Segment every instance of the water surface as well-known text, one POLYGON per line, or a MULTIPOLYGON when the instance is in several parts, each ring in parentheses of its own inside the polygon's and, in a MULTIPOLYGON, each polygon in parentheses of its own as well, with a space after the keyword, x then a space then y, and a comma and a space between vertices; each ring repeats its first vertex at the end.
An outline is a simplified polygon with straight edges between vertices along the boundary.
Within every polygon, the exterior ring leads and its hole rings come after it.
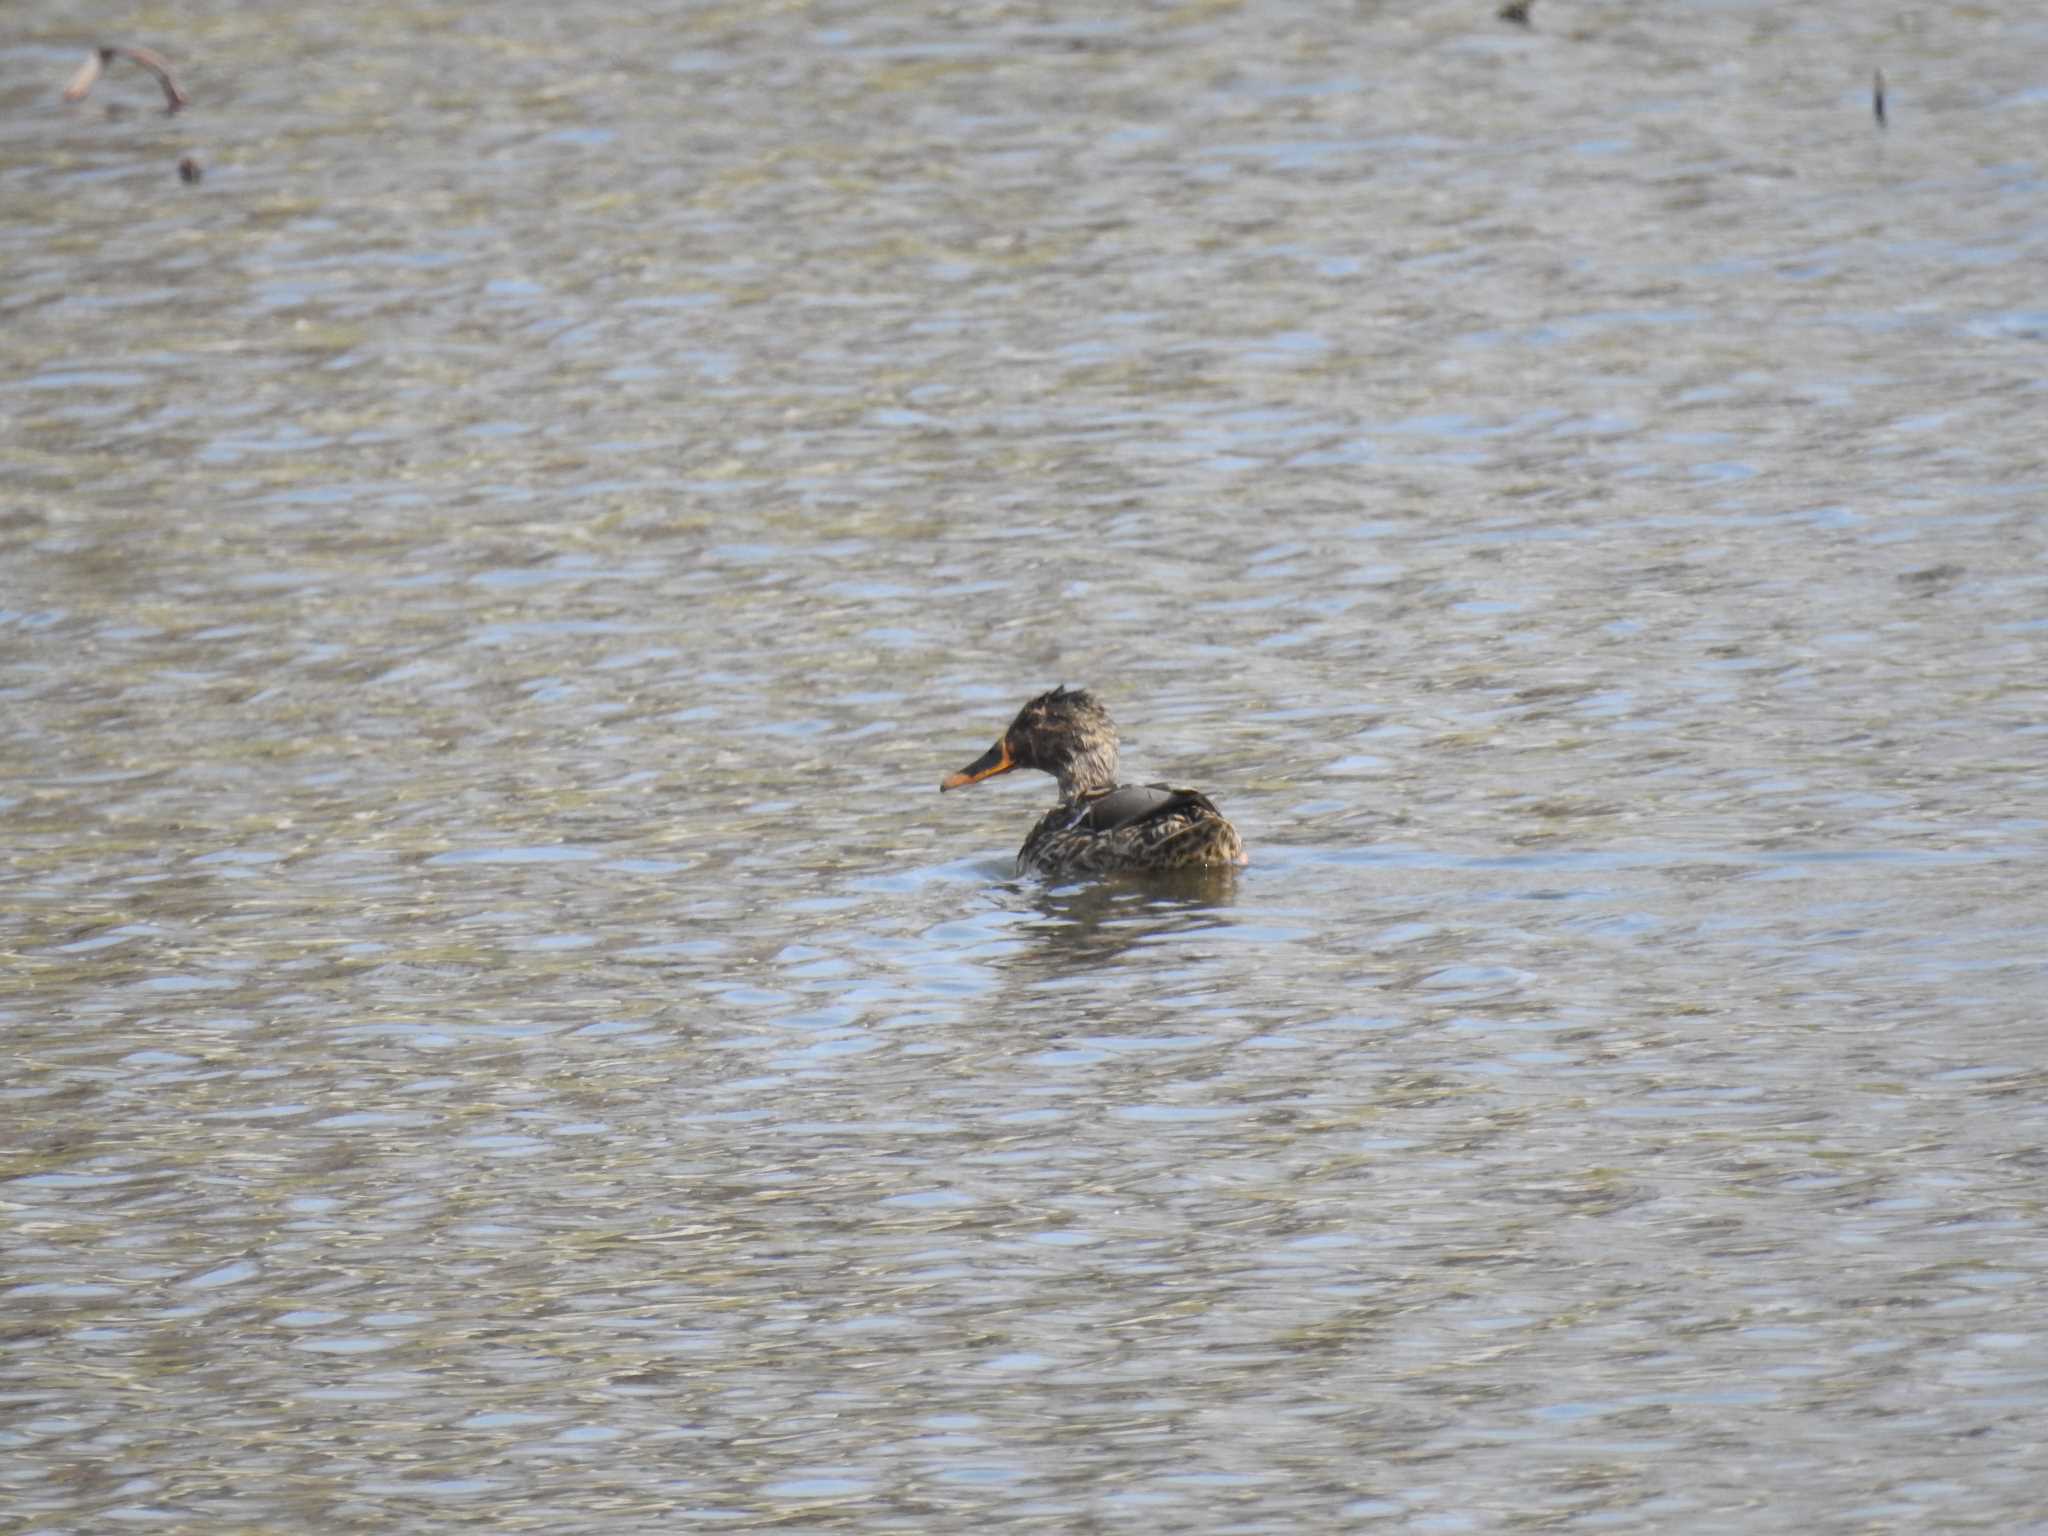
POLYGON ((81 106, 55 99, 90 38, 63 6, 28 4, 0 55, 0 549, 1 1077, 0 1505, 11 1530, 276 1529, 2019 1530, 2039 1521, 2038 1425, 2048 1402, 2044 667, 2044 21, 2019 5, 1896 17, 1864 7, 1538 5, 1529 31, 1478 5, 1068 7, 191 7, 103 23, 172 56, 195 106, 167 120, 148 79, 117 64, 81 106), (1130 773, 1202 786, 1245 831, 1252 865, 1211 883, 1050 887, 1010 871, 1049 780, 934 792, 1038 688, 1088 683, 1119 716, 1130 773))

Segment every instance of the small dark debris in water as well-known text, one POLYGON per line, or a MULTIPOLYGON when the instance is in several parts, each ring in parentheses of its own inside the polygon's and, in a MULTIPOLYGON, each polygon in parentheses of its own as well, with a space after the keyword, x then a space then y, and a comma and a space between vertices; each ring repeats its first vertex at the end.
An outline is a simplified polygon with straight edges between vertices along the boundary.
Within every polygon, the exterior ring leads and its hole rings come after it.
POLYGON ((1881 130, 1887 127, 1885 78, 1882 69, 1874 71, 1873 94, 1873 113, 1877 125, 1881 130))
POLYGON ((1930 565, 1922 571, 1908 571, 1898 579, 1898 585, 1923 598, 1931 598, 1935 592, 1947 592, 1966 575, 1966 569, 1960 565, 1930 565))
POLYGON ((177 168, 181 181, 188 185, 196 184, 201 181, 204 173, 203 167, 195 156, 187 155, 179 160, 177 168))
POLYGON ((1902 574, 1897 578, 1900 584, 1926 595, 1952 584, 1966 574, 1966 568, 1960 564, 1944 563, 1902 574))
POLYGON ((1497 13, 1498 19, 1526 27, 1531 26, 1531 11, 1535 0, 1507 0, 1506 4, 1501 5, 1497 13))
POLYGON ((128 59, 154 75, 165 96, 167 114, 174 114, 190 103, 189 99, 176 82, 165 59, 151 49, 103 45, 95 50, 78 69, 63 92, 63 100, 70 103, 83 100, 100 78, 107 64, 117 57, 128 59))

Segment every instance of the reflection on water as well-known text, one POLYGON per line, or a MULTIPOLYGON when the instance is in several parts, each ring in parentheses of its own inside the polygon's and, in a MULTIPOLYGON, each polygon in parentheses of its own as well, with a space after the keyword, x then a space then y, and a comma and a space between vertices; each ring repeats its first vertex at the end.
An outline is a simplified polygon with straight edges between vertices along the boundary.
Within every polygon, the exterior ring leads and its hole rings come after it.
POLYGON ((1137 946, 1176 944, 1224 929, 1222 910, 1232 905, 1239 873, 1232 867, 1199 867, 1147 875, 1046 888, 1035 891, 1030 902, 1043 919, 1028 926, 1030 966, 1043 968, 1047 975, 1069 974, 1092 975, 1101 963, 1118 959, 1137 946))
POLYGON ((26 1529, 1341 1528, 2013 1529, 2036 1517, 2043 1355, 2042 726, 2040 21, 2016 6, 1905 20, 1863 6, 1537 7, 1526 30, 1475 7, 1056 9, 368 7, 348 13, 198 6, 152 22, 194 105, 171 119, 118 72, 66 109, 76 17, 35 0, 6 58, 0 457, 1 1073, 0 1505, 26 1529), (1071 887, 1014 878, 1012 853, 1048 791, 1006 782, 943 812, 931 785, 1019 699, 1064 680, 1105 694, 1135 770, 1212 789, 1253 850, 1245 870, 1071 887))

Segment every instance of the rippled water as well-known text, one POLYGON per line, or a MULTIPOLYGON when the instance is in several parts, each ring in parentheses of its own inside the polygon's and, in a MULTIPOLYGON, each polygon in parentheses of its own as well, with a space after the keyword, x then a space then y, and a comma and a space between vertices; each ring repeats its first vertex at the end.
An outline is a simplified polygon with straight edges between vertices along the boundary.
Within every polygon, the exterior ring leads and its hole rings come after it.
POLYGON ((149 78, 117 62, 83 105, 55 98, 91 38, 62 6, 20 6, 0 55, 0 617, 1 1001, 0 1527, 10 1530, 1329 1529, 2036 1529, 2048 1348, 2045 618, 2048 25, 2032 8, 1539 4, 1527 31, 1476 5, 1053 7, 187 7, 139 16, 195 101, 168 120, 149 78), (1210 883, 1051 887, 1010 873, 1047 779, 936 793, 1037 688, 1087 682, 1119 715, 1130 774, 1202 786, 1244 830, 1252 865, 1210 883))

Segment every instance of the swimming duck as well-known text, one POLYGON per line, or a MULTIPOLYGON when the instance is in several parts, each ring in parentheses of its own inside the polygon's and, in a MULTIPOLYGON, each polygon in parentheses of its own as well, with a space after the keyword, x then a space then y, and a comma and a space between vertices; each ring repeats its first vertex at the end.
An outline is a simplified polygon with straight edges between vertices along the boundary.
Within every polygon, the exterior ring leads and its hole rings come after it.
POLYGON ((1001 738, 986 753, 942 782, 941 791, 962 787, 1020 768, 1038 769, 1057 777, 1061 801, 1033 827, 1018 856, 1018 871, 1060 877, 1246 864, 1247 858, 1239 834, 1206 796, 1195 790, 1164 785, 1117 785, 1118 734, 1104 706, 1087 690, 1060 687, 1027 701, 1001 738))

